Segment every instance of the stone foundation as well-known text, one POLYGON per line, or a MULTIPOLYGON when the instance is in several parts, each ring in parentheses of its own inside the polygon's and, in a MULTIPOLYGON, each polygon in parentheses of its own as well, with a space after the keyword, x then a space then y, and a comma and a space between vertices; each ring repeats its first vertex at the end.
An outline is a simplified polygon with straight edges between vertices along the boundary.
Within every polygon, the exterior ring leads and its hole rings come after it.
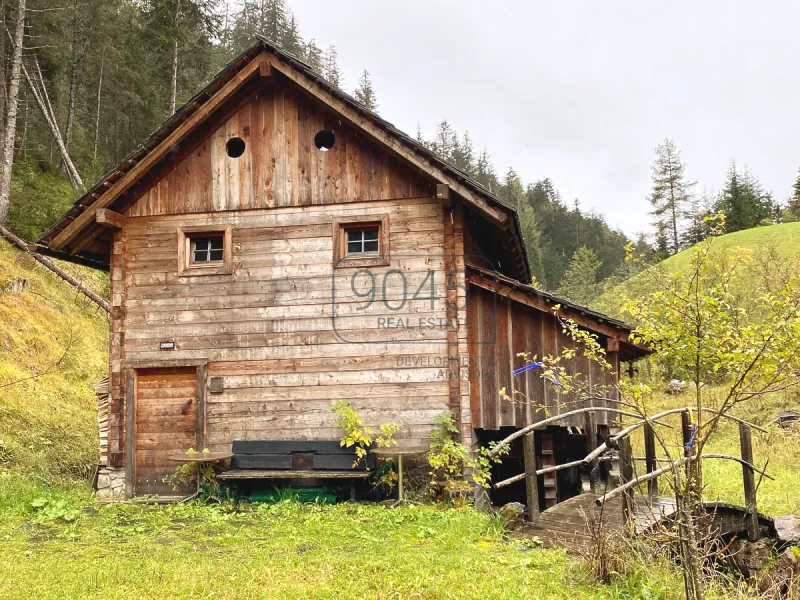
POLYGON ((125 497, 125 468, 103 467, 99 471, 97 483, 97 497, 108 500, 123 500, 125 497))

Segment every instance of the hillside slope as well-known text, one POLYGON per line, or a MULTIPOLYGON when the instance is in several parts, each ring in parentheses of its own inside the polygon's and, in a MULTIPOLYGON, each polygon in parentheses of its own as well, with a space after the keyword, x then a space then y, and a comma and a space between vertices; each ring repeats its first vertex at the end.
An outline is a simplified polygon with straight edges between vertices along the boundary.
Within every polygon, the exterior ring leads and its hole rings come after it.
MULTIPOLYGON (((105 313, 87 299, 26 255, 0 239, 0 477, 23 476, 44 484, 89 477, 97 460, 96 404, 92 385, 107 374, 108 323, 105 313), (10 283, 26 280, 22 291, 10 291, 10 283)), ((62 263, 64 268, 98 291, 104 291, 108 275, 62 263)))
MULTIPOLYGON (((732 233, 715 238, 713 250, 716 264, 721 265, 732 250, 741 248, 749 251, 748 263, 741 270, 733 291, 741 297, 745 306, 751 305, 763 292, 775 290, 792 275, 800 275, 800 222, 796 222, 756 228, 732 233)), ((626 297, 634 299, 650 292, 648 283, 643 276, 633 276, 624 283, 608 288, 590 307, 625 320, 626 316, 620 310, 622 299, 626 297)), ((670 273, 683 272, 691 268, 692 248, 683 251, 659 263, 658 268, 670 273)))

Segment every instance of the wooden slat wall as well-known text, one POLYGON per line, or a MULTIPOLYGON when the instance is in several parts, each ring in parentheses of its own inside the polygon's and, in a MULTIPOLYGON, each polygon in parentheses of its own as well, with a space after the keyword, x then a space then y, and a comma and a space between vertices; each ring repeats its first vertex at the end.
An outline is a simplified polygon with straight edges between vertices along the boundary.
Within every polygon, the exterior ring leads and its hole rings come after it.
MULTIPOLYGON (((208 359, 208 377, 223 376, 224 393, 206 395, 205 445, 212 450, 227 450, 235 439, 340 439, 329 405, 337 399, 349 399, 371 426, 394 420, 404 424, 398 436, 426 445, 433 417, 449 408, 448 366, 435 362, 448 354, 446 331, 376 328, 376 315, 445 318, 443 208, 432 198, 413 199, 189 214, 178 216, 132 217, 126 230, 128 255, 124 299, 124 355, 127 366, 149 362, 208 359), (433 269, 436 273, 436 292, 440 299, 432 310, 427 302, 415 302, 398 313, 381 308, 382 312, 359 313, 355 303, 337 305, 335 331, 331 298, 333 252, 332 219, 368 214, 389 214, 391 265, 372 269, 378 278, 392 268, 414 275, 433 269), (178 277, 177 273, 177 227, 228 224, 232 224, 233 275, 178 277), (159 351, 161 340, 175 341, 176 351, 159 351)), ((387 293, 400 294, 393 283, 387 293)), ((410 282, 408 296, 415 292, 410 282)))
MULTIPOLYGON (((555 317, 478 287, 470 286, 469 294, 467 338, 469 355, 469 392, 473 425, 477 429, 497 430, 501 427, 523 427, 541 420, 583 406, 574 393, 566 394, 559 392, 543 381, 539 370, 531 370, 515 378, 511 371, 526 364, 525 359, 516 355, 526 352, 539 357, 556 354, 574 344, 562 331, 555 317), (500 392, 503 387, 515 403, 502 399, 500 392)), ((575 358, 563 364, 570 374, 580 373, 600 392, 608 392, 616 380, 616 375, 603 371, 579 353, 575 358)), ((563 426, 583 427, 584 418, 580 415, 564 421, 563 426)), ((610 352, 607 357, 617 373, 619 367, 618 352, 610 352)), ((600 412, 597 419, 601 425, 613 421, 612 415, 600 412)))
POLYGON ((233 116, 146 192, 126 213, 130 216, 162 215, 259 208, 314 205, 429 196, 432 192, 421 177, 353 130, 343 127, 338 119, 294 90, 273 85, 259 89, 233 116), (334 147, 325 153, 314 146, 314 135, 324 129, 333 131, 336 137, 334 147), (245 153, 236 159, 226 156, 226 142, 233 137, 241 137, 246 143, 245 153))

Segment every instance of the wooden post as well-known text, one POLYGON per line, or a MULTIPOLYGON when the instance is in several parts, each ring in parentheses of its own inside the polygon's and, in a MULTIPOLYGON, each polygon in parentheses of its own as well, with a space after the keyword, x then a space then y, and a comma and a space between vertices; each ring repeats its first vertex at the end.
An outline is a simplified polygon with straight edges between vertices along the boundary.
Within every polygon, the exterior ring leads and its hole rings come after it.
MULTIPOLYGON (((632 451, 629 437, 618 439, 620 458, 620 485, 629 482, 633 477, 632 451)), ((623 523, 626 527, 631 525, 633 519, 634 509, 634 495, 633 488, 629 488, 623 494, 622 499, 623 523)))
MULTIPOLYGON (((598 446, 597 441, 597 432, 596 413, 592 411, 584 413, 584 417, 587 447, 586 448, 588 454, 595 450, 598 446)), ((598 493, 598 486, 595 482, 591 481, 591 476, 590 474, 591 493, 598 493)), ((590 463, 589 466, 592 472, 596 468, 599 462, 595 460, 590 463)))
MULTIPOLYGON (((645 454, 646 472, 651 473, 657 469, 656 444, 654 431, 652 425, 648 424, 644 430, 645 454)), ((658 495, 658 479, 655 477, 648 481, 648 495, 651 497, 658 495)))
POLYGON ((539 517, 539 503, 538 484, 535 447, 534 433, 532 432, 523 436, 524 465, 525 469, 526 495, 529 519, 532 523, 539 517))
POLYGON ((129 368, 126 371, 125 406, 125 497, 130 499, 135 491, 134 481, 135 475, 135 437, 136 433, 135 422, 136 370, 129 368))
POLYGON ((759 523, 756 500, 756 490, 754 472, 751 466, 747 466, 753 464, 753 455, 751 433, 750 427, 744 423, 740 423, 739 427, 740 433, 741 459, 747 463, 742 465, 744 494, 745 498, 745 504, 748 515, 747 520, 748 541, 757 541, 759 537, 759 523))

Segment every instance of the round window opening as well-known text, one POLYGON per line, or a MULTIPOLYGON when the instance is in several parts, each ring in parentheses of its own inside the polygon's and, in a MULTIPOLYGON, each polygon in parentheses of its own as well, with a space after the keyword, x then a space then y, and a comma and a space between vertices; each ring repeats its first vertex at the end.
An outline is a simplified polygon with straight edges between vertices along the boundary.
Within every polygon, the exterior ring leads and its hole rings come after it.
POLYGON ((333 132, 328 130, 322 130, 315 135, 314 142, 316 147, 321 151, 325 152, 331 150, 335 143, 335 136, 333 132))
POLYGON ((231 158, 236 158, 241 157, 245 150, 245 141, 238 137, 233 137, 227 141, 226 147, 226 151, 227 155, 231 158))

